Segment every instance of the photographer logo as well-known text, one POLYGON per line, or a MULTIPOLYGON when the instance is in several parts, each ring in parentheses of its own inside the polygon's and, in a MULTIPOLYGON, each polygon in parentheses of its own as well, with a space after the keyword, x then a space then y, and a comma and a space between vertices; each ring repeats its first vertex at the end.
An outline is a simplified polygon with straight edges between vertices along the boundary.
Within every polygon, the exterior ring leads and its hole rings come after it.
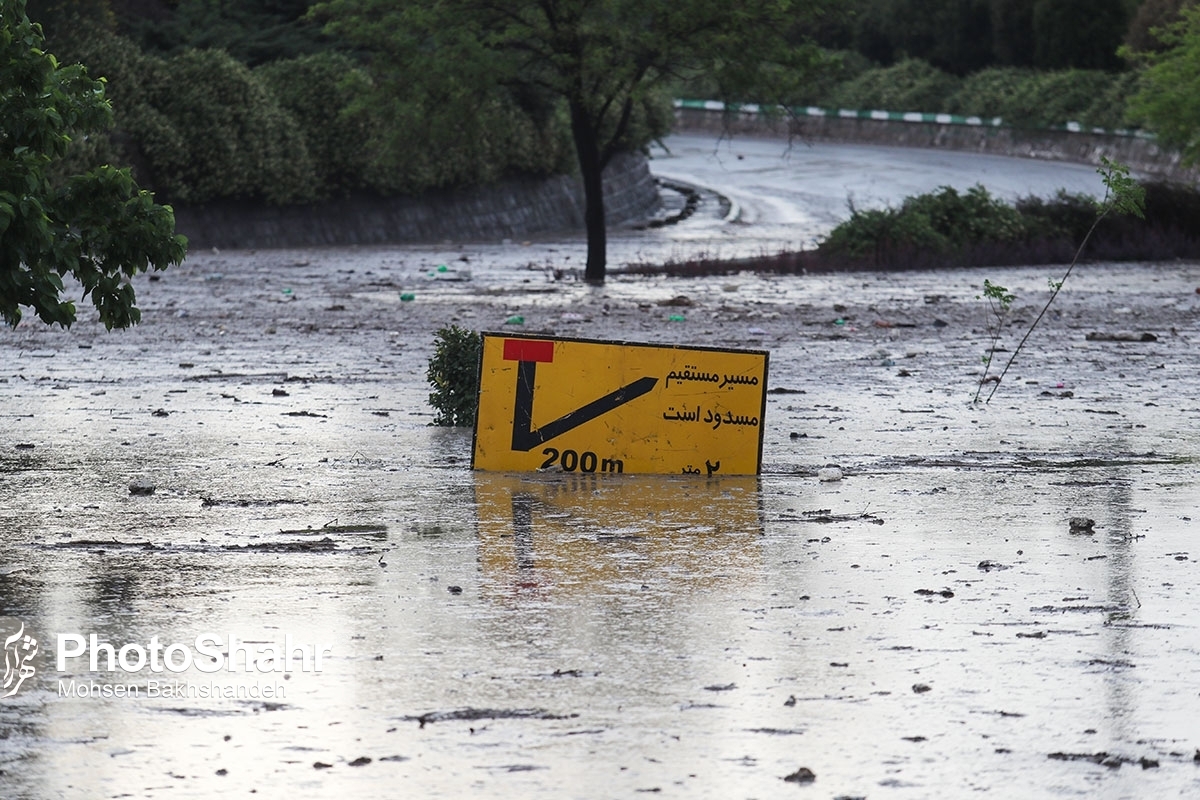
POLYGON ((26 681, 36 675, 35 659, 39 652, 38 641, 21 620, 7 617, 0 617, 0 636, 3 642, 4 670, 0 687, 0 700, 16 695, 26 681))

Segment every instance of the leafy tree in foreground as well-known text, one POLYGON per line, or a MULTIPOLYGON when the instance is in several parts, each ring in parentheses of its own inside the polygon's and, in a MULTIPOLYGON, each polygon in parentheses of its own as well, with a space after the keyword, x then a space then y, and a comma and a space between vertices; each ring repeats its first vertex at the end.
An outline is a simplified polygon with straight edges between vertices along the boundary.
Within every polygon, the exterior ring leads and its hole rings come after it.
POLYGON ((175 234, 172 209, 155 204, 150 193, 138 189, 128 171, 105 166, 60 180, 52 178, 54 164, 64 158, 72 136, 85 137, 105 130, 111 122, 111 109, 105 99, 103 83, 89 78, 82 65, 60 66, 54 56, 44 52, 42 30, 26 16, 24 0, 0 0, 0 314, 7 325, 15 326, 22 318, 22 307, 31 307, 43 322, 68 327, 76 318, 75 303, 64 299, 64 277, 74 277, 90 297, 107 329, 127 327, 141 320, 133 288, 125 279, 152 267, 157 270, 183 261, 186 239, 175 234))
POLYGON ((790 34, 821 10, 824 0, 507 0, 329 0, 314 7, 313 15, 327 22, 326 31, 373 53, 372 69, 384 94, 407 92, 418 82, 430 87, 426 102, 455 110, 465 126, 488 98, 506 90, 523 109, 551 117, 562 107, 567 116, 584 189, 588 247, 585 278, 600 283, 606 275, 606 234, 602 171, 616 153, 637 144, 629 137, 637 111, 670 79, 706 71, 729 96, 747 96, 753 87, 760 102, 786 101, 788 89, 795 90, 820 59, 815 48, 790 39, 790 34))

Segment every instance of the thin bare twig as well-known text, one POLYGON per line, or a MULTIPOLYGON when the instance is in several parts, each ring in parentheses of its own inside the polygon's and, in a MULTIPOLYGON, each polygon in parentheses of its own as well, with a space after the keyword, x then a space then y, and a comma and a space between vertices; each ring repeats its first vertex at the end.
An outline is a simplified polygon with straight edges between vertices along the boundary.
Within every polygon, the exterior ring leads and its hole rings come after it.
MULTIPOLYGON (((1142 218, 1144 206, 1144 190, 1129 175, 1129 168, 1102 156, 1101 165, 1097 170, 1101 175, 1106 188, 1104 197, 1099 204, 1100 211, 1080 243, 1071 262, 1061 280, 1055 284, 1051 295, 1012 353, 985 400, 985 404, 989 402, 1030 336, 1052 304, 1075 267, 1087 243, 1103 219, 1113 212, 1130 213, 1142 218)), ((976 402, 979 393, 977 389, 976 402)))

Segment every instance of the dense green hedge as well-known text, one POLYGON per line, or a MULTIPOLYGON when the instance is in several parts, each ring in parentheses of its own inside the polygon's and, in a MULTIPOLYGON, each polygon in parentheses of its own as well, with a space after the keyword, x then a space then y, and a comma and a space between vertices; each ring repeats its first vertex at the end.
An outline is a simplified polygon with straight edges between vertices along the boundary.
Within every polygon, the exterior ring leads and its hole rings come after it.
POLYGON ((302 202, 316 197, 319 189, 313 160, 297 123, 250 70, 220 50, 188 50, 167 59, 143 53, 121 37, 108 33, 97 33, 77 45, 72 55, 88 65, 90 73, 107 79, 107 93, 115 111, 115 135, 104 155, 132 165, 140 182, 170 202, 201 203, 223 197, 258 198, 274 203, 302 202))
POLYGON ((316 194, 316 181, 312 159, 295 120, 287 113, 248 68, 221 50, 189 50, 167 60, 169 89, 153 99, 154 106, 170 123, 182 148, 165 152, 154 173, 168 195, 186 202, 202 202, 225 196, 259 197, 271 203, 303 202, 316 194))
MULTIPOLYGON (((187 49, 166 57, 148 54, 123 37, 100 29, 64 47, 65 57, 88 65, 90 74, 107 78, 107 93, 116 113, 113 139, 75 143, 71 165, 117 162, 132 165, 140 182, 168 202, 203 203, 222 198, 248 198, 275 204, 301 203, 363 189, 383 194, 416 194, 435 189, 487 183, 512 175, 548 175, 572 170, 574 156, 565 117, 555 109, 531 109, 521 106, 521 99, 497 94, 476 105, 470 119, 450 110, 438 111, 412 99, 381 105, 370 100, 371 76, 348 55, 330 51, 272 62, 252 70, 223 51, 187 49)), ((631 148, 661 133, 671 105, 659 101, 642 108, 631 148)))
MULTIPOLYGON (((464 87, 438 84, 439 75, 428 75, 381 103, 371 72, 350 55, 333 50, 268 62, 252 70, 222 50, 182 49, 168 55, 154 55, 100 25, 62 44, 63 58, 88 64, 91 75, 106 77, 116 121, 114 138, 76 143, 71 167, 112 162, 132 165, 139 182, 169 202, 202 203, 223 198, 248 198, 276 204, 304 203, 366 189, 388 196, 485 183, 516 175, 544 176, 573 170, 575 157, 563 109, 544 98, 491 92, 464 105, 437 101, 463 95, 464 87)), ((1137 88, 1136 73, 1069 70, 1049 73, 1011 67, 986 69, 962 79, 911 58, 886 68, 870 68, 857 53, 844 53, 806 88, 802 103, 829 107, 953 113, 1001 118, 1008 124, 1042 126, 1074 122, 1113 129, 1126 125, 1125 101, 1137 88)), ((625 146, 635 149, 663 133, 671 122, 668 93, 643 102, 625 146)), ((701 75, 686 86, 694 90, 707 85, 701 75)))
POLYGON ((1086 126, 1114 129, 1124 127, 1128 124, 1124 111, 1127 99, 1136 88, 1136 76, 1132 73, 1113 74, 1095 70, 1068 70, 1042 73, 1016 68, 994 68, 979 72, 965 79, 960 88, 946 103, 952 113, 998 117, 1013 125, 1048 126, 1077 122, 1086 126))
MULTIPOLYGON (((851 218, 834 229, 819 246, 810 267, 919 268, 945 266, 1058 263, 1068 262, 1096 219, 1098 205, 1092 197, 1062 192, 1050 199, 1027 197, 1010 204, 990 195, 981 185, 962 193, 947 186, 935 192, 907 198, 899 207, 852 212, 851 218)), ((1163 260, 1173 258, 1194 258, 1200 251, 1200 194, 1190 186, 1153 182, 1142 185, 1145 191, 1145 218, 1108 215, 1090 240, 1084 257, 1108 260, 1163 260)))
MULTIPOLYGON (((385 64, 366 66, 308 15, 312 0, 29 0, 30 15, 45 24, 52 50, 65 61, 82 60, 93 75, 106 77, 116 119, 115 137, 75 143, 71 165, 113 161, 132 165, 140 182, 170 201, 197 203, 228 196, 289 203, 341 196, 350 191, 414 194, 432 189, 484 183, 512 175, 544 175, 574 169, 574 154, 562 108, 542 98, 449 84, 435 65, 421 74, 388 74, 385 64)), ((1126 106, 1138 87, 1138 71, 1114 72, 1124 64, 1115 54, 1122 38, 1136 49, 1158 47, 1155 31, 1172 18, 1181 0, 1130 4, 1127 0, 847 0, 808 33, 833 56, 827 68, 805 76, 789 103, 839 108, 950 113, 1001 119, 1012 126, 1048 126, 1073 122, 1110 129, 1130 126, 1126 106)), ((643 102, 625 147, 639 148, 668 129, 670 118, 669 94, 643 102)), ((755 97, 719 97, 713 76, 693 75, 678 83, 676 96, 755 102, 755 97)))
POLYGON ((942 111, 949 97, 958 92, 961 80, 937 69, 926 62, 910 59, 886 68, 869 69, 834 88, 824 105, 835 108, 856 109, 874 109, 898 111, 942 111))
POLYGON ((313 193, 323 198, 343 195, 353 190, 372 187, 372 153, 369 143, 378 137, 379 120, 357 106, 370 84, 370 77, 354 60, 344 54, 326 52, 285 60, 275 61, 255 69, 253 74, 294 122, 311 159, 315 185, 313 193))
POLYGON ((909 59, 891 66, 865 69, 827 92, 817 104, 825 107, 958 114, 1002 119, 1006 124, 1022 126, 1052 126, 1075 122, 1086 126, 1113 129, 1125 127, 1130 123, 1125 112, 1128 99, 1137 89, 1137 72, 1116 73, 1076 69, 1047 72, 1015 67, 993 67, 959 79, 924 62, 909 59))
POLYGON ((990 195, 984 187, 978 185, 963 193, 946 186, 936 192, 907 198, 900 207, 861 211, 853 209, 849 220, 837 226, 821 244, 819 250, 827 256, 887 263, 896 251, 916 250, 944 255, 955 255, 980 242, 1014 242, 1027 235, 1026 222, 1016 208, 990 195))

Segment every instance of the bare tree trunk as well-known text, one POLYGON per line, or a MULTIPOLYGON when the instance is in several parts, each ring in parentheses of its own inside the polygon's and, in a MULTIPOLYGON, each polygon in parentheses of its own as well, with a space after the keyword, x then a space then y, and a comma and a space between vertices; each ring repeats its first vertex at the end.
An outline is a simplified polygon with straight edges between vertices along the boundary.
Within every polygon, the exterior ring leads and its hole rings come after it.
POLYGON ((604 283, 606 275, 606 224, 603 191, 603 167, 600 154, 597 132, 581 103, 571 102, 572 133, 584 186, 585 208, 585 227, 587 238, 587 257, 584 278, 591 283, 604 283))

